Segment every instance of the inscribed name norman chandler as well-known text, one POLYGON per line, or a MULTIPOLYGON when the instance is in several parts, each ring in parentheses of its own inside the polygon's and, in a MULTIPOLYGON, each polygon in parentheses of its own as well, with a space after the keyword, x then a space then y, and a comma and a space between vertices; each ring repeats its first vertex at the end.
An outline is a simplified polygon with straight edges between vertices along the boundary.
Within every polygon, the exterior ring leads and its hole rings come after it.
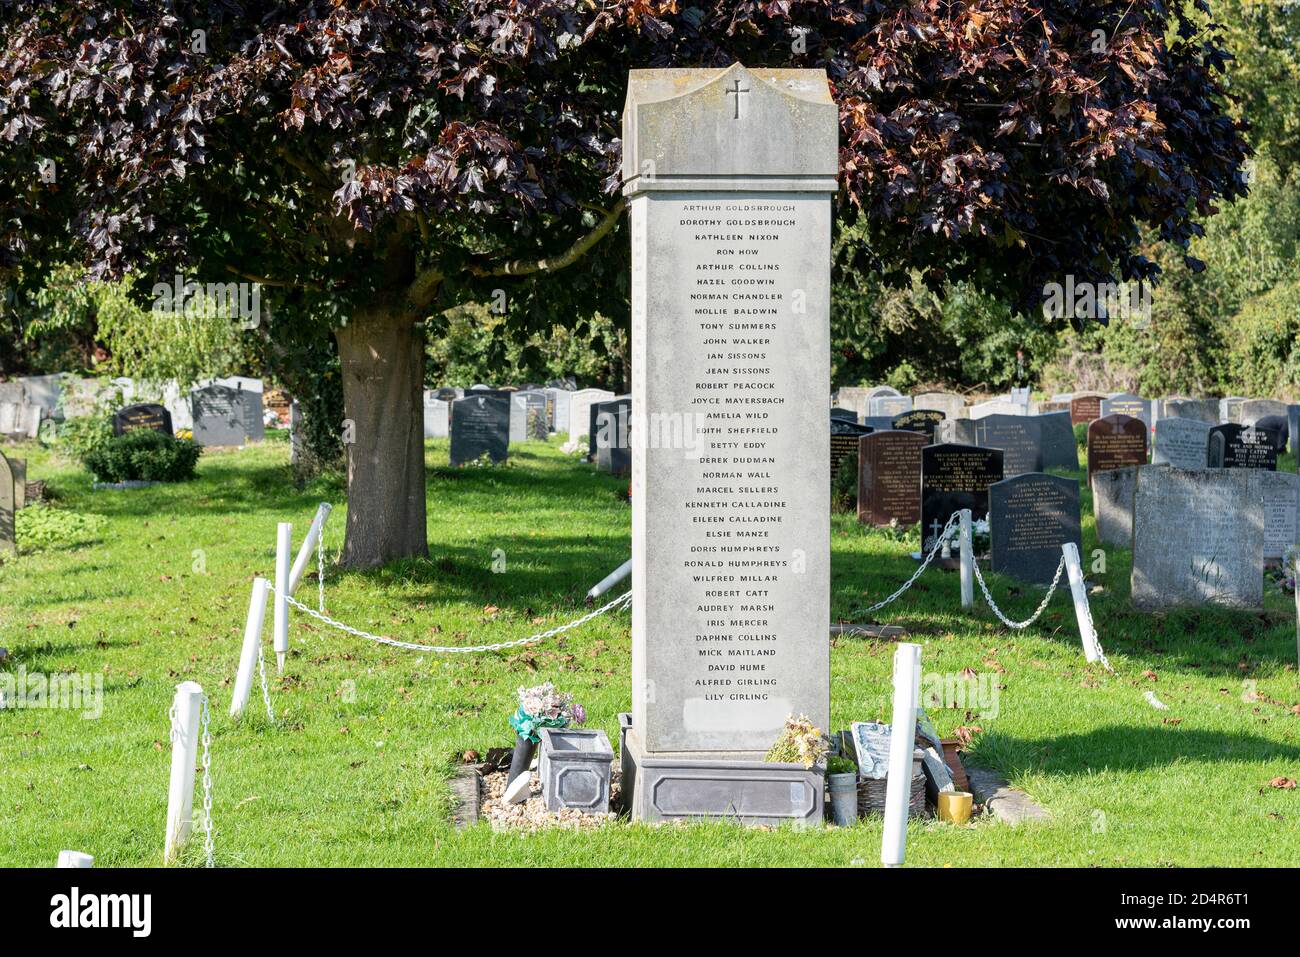
POLYGON ((835 187, 837 114, 820 71, 749 70, 736 66, 724 71, 672 70, 633 71, 625 121, 631 221, 633 281, 633 723, 649 751, 762 752, 771 746, 788 714, 806 713, 823 728, 828 720, 829 522, 829 441, 822 398, 829 390, 829 283, 831 195, 835 187))

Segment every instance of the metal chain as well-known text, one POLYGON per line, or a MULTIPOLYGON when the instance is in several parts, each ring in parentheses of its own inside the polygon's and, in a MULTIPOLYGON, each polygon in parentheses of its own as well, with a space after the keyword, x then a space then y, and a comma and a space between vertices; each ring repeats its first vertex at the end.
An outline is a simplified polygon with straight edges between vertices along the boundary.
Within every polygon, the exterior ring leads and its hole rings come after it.
POLYGON ((1065 566, 1065 560, 1062 556, 1051 584, 1045 596, 1031 617, 1021 622, 1012 621, 1006 617, 996 604, 985 582, 977 562, 973 562, 976 577, 987 603, 997 616, 1007 627, 1017 630, 1026 628, 1034 623, 1041 615, 1050 601, 1056 589, 1065 566))
POLYGON ((261 690, 267 714, 269 720, 274 723, 276 719, 270 699, 268 683, 265 666, 265 661, 263 649, 263 645, 259 641, 258 650, 258 666, 260 678, 261 690))
MULTIPOLYGON (((355 628, 310 608, 291 596, 286 596, 286 601, 295 608, 336 629, 361 638, 398 648, 423 652, 455 654, 495 651, 536 643, 575 628, 609 611, 629 603, 632 593, 628 591, 605 605, 573 621, 525 638, 477 646, 435 646, 401 641, 355 628)), ((274 593, 277 589, 272 585, 269 590, 274 593)))
POLYGON ((211 755, 210 750, 211 742, 209 700, 205 694, 202 699, 201 712, 202 732, 203 804, 204 849, 207 868, 213 868, 214 845, 212 813, 213 798, 211 772, 211 755))
POLYGON ((870 614, 889 604, 907 591, 928 567, 935 556, 946 542, 951 531, 960 518, 960 512, 954 512, 936 539, 929 553, 918 568, 906 582, 887 598, 867 608, 864 614, 870 614))
POLYGON ((324 588, 325 576, 324 553, 324 519, 320 531, 319 529, 318 538, 317 556, 318 560, 318 609, 321 613, 325 612, 324 588))
POLYGON ((1091 604, 1087 597, 1086 588, 1084 594, 1084 605, 1087 616, 1088 624, 1092 631, 1094 643, 1098 654, 1099 661, 1110 674, 1115 675, 1116 672, 1103 651, 1099 636, 1093 618, 1091 608, 1091 604))

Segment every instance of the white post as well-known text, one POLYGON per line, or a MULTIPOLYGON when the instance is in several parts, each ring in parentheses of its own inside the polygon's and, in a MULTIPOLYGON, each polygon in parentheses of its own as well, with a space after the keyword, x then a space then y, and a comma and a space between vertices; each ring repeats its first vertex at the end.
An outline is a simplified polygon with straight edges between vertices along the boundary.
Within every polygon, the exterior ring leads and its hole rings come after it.
POLYGON ((164 862, 169 864, 174 862, 182 846, 190 834, 196 761, 199 739, 200 713, 203 690, 199 684, 189 681, 178 684, 173 704, 175 721, 170 774, 164 862))
POLYGON ((961 604, 963 608, 972 607, 974 603, 973 580, 974 562, 972 536, 972 513, 970 509, 961 509, 960 514, 960 534, 959 539, 960 561, 960 582, 961 604))
POLYGON ((1293 581, 1296 582, 1295 595, 1297 615, 1297 630, 1296 634, 1297 652, 1297 658, 1298 666, 1300 666, 1300 551, 1298 551, 1293 561, 1293 581))
POLYGON ((261 643, 269 581, 258 576, 253 582, 240 660, 229 713, 232 718, 238 718, 247 704, 258 659, 258 654, 261 643))
POLYGON ((901 867, 904 858, 910 798, 916 723, 916 710, 920 689, 920 645, 901 642, 896 648, 893 667, 893 705, 884 826, 881 850, 881 861, 887 867, 901 867))
POLYGON ((85 853, 71 850, 63 850, 59 852, 57 868, 92 868, 94 859, 93 856, 85 853))
POLYGON ((289 579, 289 593, 294 595, 315 550, 320 537, 323 533, 323 527, 333 509, 329 503, 321 503, 297 555, 293 563, 289 579))
POLYGON ((1082 572, 1080 557, 1077 547, 1074 542, 1064 542, 1062 546, 1076 617, 1086 660, 1090 663, 1097 662, 1100 658, 1090 613, 1087 594, 1082 572))
POLYGON ((291 523, 279 523, 277 539, 275 597, 273 618, 274 644, 279 672, 283 673, 288 651, 288 618, 289 610, 288 599, 290 592, 290 563, 292 527, 291 523))
POLYGON ((629 559, 590 589, 586 597, 591 600, 599 597, 631 574, 633 560, 629 559))

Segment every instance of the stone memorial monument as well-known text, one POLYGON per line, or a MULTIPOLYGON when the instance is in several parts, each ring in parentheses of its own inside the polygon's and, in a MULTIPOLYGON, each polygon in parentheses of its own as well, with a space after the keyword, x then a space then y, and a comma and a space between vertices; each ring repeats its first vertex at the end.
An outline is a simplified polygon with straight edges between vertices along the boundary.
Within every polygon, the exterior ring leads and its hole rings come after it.
POLYGON ((1063 556, 1062 545, 1069 541, 1081 548, 1080 490, 1078 480, 1039 473, 1025 473, 991 484, 988 489, 992 571, 1034 584, 1049 585, 1053 581, 1063 556))
POLYGON ((873 432, 858 439, 858 457, 859 465, 857 507, 858 522, 885 527, 893 522, 905 527, 920 521, 921 451, 929 442, 923 433, 902 430, 873 432))
POLYGON ((1147 464, 1148 428, 1141 420, 1122 414, 1103 416, 1090 423, 1087 432, 1087 474, 1090 483, 1095 474, 1101 471, 1132 465, 1147 464))
POLYGON ((737 64, 725 69, 632 70, 624 115, 623 181, 630 208, 633 383, 632 570, 632 713, 624 731, 622 788, 634 820, 728 819, 760 824, 821 824, 824 780, 820 769, 763 760, 790 715, 806 715, 823 731, 829 728, 830 455, 827 408, 817 399, 830 391, 829 319, 832 198, 837 189, 839 114, 823 70, 749 69, 737 64), (635 439, 646 421, 690 415, 700 447, 681 449, 635 439))

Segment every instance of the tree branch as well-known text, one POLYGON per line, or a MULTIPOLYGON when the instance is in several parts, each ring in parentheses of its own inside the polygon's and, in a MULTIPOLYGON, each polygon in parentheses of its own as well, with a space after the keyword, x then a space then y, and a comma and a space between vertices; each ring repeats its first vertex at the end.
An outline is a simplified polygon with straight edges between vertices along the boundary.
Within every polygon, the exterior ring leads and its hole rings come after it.
POLYGON ((485 266, 471 263, 465 268, 469 273, 478 277, 513 276, 555 272, 566 267, 579 259, 612 230, 618 219, 626 207, 626 199, 620 198, 612 207, 604 212, 603 219, 589 232, 576 241, 560 255, 532 260, 513 260, 485 266))
POLYGON ((283 280, 279 280, 250 273, 237 268, 230 264, 226 264, 227 271, 241 278, 270 287, 307 289, 318 291, 322 288, 317 283, 283 280))

